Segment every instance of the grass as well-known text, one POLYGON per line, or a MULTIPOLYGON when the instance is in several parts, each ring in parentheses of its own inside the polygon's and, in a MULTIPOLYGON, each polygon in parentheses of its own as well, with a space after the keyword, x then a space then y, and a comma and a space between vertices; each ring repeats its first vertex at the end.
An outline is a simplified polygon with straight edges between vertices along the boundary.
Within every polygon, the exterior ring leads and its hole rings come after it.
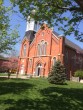
POLYGON ((34 79, 33 78, 28 80, 16 79, 8 79, 0 78, 0 110, 83 110, 83 84, 72 82, 68 82, 64 85, 59 85, 49 84, 47 80, 47 79, 42 78, 38 78, 34 79))
POLYGON ((0 73, 0 76, 7 76, 9 74, 7 73, 0 73))
MULTIPOLYGON (((0 73, 0 76, 8 76, 8 73, 0 73)), ((15 76, 17 74, 11 74, 11 76, 15 76)))

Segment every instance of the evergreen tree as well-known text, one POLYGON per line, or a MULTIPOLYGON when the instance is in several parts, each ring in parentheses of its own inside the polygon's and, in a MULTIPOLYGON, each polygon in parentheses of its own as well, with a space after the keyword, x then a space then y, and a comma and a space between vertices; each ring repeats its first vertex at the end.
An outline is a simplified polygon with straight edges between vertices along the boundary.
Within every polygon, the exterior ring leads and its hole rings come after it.
POLYGON ((52 68, 49 74, 48 79, 49 82, 55 84, 63 84, 65 82, 66 78, 65 69, 63 65, 62 65, 60 61, 57 61, 53 67, 52 68))

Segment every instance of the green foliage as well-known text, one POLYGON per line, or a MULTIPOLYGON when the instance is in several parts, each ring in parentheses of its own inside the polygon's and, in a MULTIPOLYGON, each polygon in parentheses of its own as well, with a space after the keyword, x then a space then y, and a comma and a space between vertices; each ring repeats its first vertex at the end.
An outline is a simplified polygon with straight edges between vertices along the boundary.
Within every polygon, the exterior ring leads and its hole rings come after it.
POLYGON ((49 74, 48 79, 49 82, 55 84, 63 84, 65 82, 66 78, 65 69, 63 65, 61 65, 60 61, 57 61, 53 67, 52 68, 52 69, 49 74))
POLYGON ((17 28, 19 27, 17 26, 13 29, 11 29, 10 24, 10 16, 12 12, 11 9, 11 7, 9 7, 3 6, 3 2, 1 2, 0 5, 0 53, 2 53, 7 52, 7 51, 12 49, 15 44, 17 43, 19 39, 17 38, 19 38, 17 28))
POLYGON ((13 3, 13 7, 14 6, 18 5, 19 7, 20 12, 24 15, 25 18, 30 15, 32 18, 33 16, 35 20, 43 22, 43 21, 47 21, 47 23, 54 26, 55 25, 61 28, 58 29, 61 29, 64 33, 65 35, 69 35, 73 33, 74 33, 75 36, 77 40, 83 41, 83 32, 80 31, 79 28, 80 23, 83 21, 83 3, 80 4, 82 5, 79 5, 81 1, 79 0, 9 0, 13 3), (31 13, 32 10, 36 10, 36 13, 35 14, 31 13))
POLYGON ((74 75, 76 77, 83 78, 83 70, 77 70, 74 75))

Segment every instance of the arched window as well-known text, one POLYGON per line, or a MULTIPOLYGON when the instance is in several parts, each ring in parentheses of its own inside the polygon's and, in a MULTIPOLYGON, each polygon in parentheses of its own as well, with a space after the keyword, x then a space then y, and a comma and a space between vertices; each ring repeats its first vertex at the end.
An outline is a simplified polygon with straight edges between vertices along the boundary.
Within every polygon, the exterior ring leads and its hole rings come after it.
POLYGON ((43 52, 44 50, 44 55, 46 55, 47 43, 45 41, 44 45, 44 49, 43 52))
POLYGON ((32 59, 29 59, 29 66, 31 69, 32 65, 32 59))
POLYGON ((41 74, 42 65, 41 64, 37 64, 36 68, 35 75, 40 76, 41 74))
POLYGON ((38 50, 38 55, 40 55, 40 44, 38 44, 38 49, 37 52, 38 50))
POLYGON ((46 51, 47 43, 46 42, 42 40, 40 43, 39 45, 38 43, 38 55, 46 55, 46 51))
POLYGON ((53 67, 55 65, 56 61, 56 57, 54 57, 53 60, 53 67))
POLYGON ((25 43, 23 50, 23 56, 26 56, 26 45, 25 43))
POLYGON ((44 55, 44 46, 45 42, 43 41, 41 41, 41 54, 39 55, 44 55))

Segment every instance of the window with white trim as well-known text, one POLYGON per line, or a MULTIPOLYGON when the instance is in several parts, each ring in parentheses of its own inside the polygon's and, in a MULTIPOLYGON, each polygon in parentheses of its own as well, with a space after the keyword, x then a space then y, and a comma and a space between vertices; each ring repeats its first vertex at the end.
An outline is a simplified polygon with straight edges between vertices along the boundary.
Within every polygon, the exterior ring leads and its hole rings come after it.
POLYGON ((56 61, 56 57, 54 57, 53 60, 53 67, 55 65, 56 61))
POLYGON ((43 39, 38 45, 38 55, 46 55, 47 41, 46 43, 43 39))
POLYGON ((23 50, 23 56, 26 56, 26 45, 25 43, 23 50))

